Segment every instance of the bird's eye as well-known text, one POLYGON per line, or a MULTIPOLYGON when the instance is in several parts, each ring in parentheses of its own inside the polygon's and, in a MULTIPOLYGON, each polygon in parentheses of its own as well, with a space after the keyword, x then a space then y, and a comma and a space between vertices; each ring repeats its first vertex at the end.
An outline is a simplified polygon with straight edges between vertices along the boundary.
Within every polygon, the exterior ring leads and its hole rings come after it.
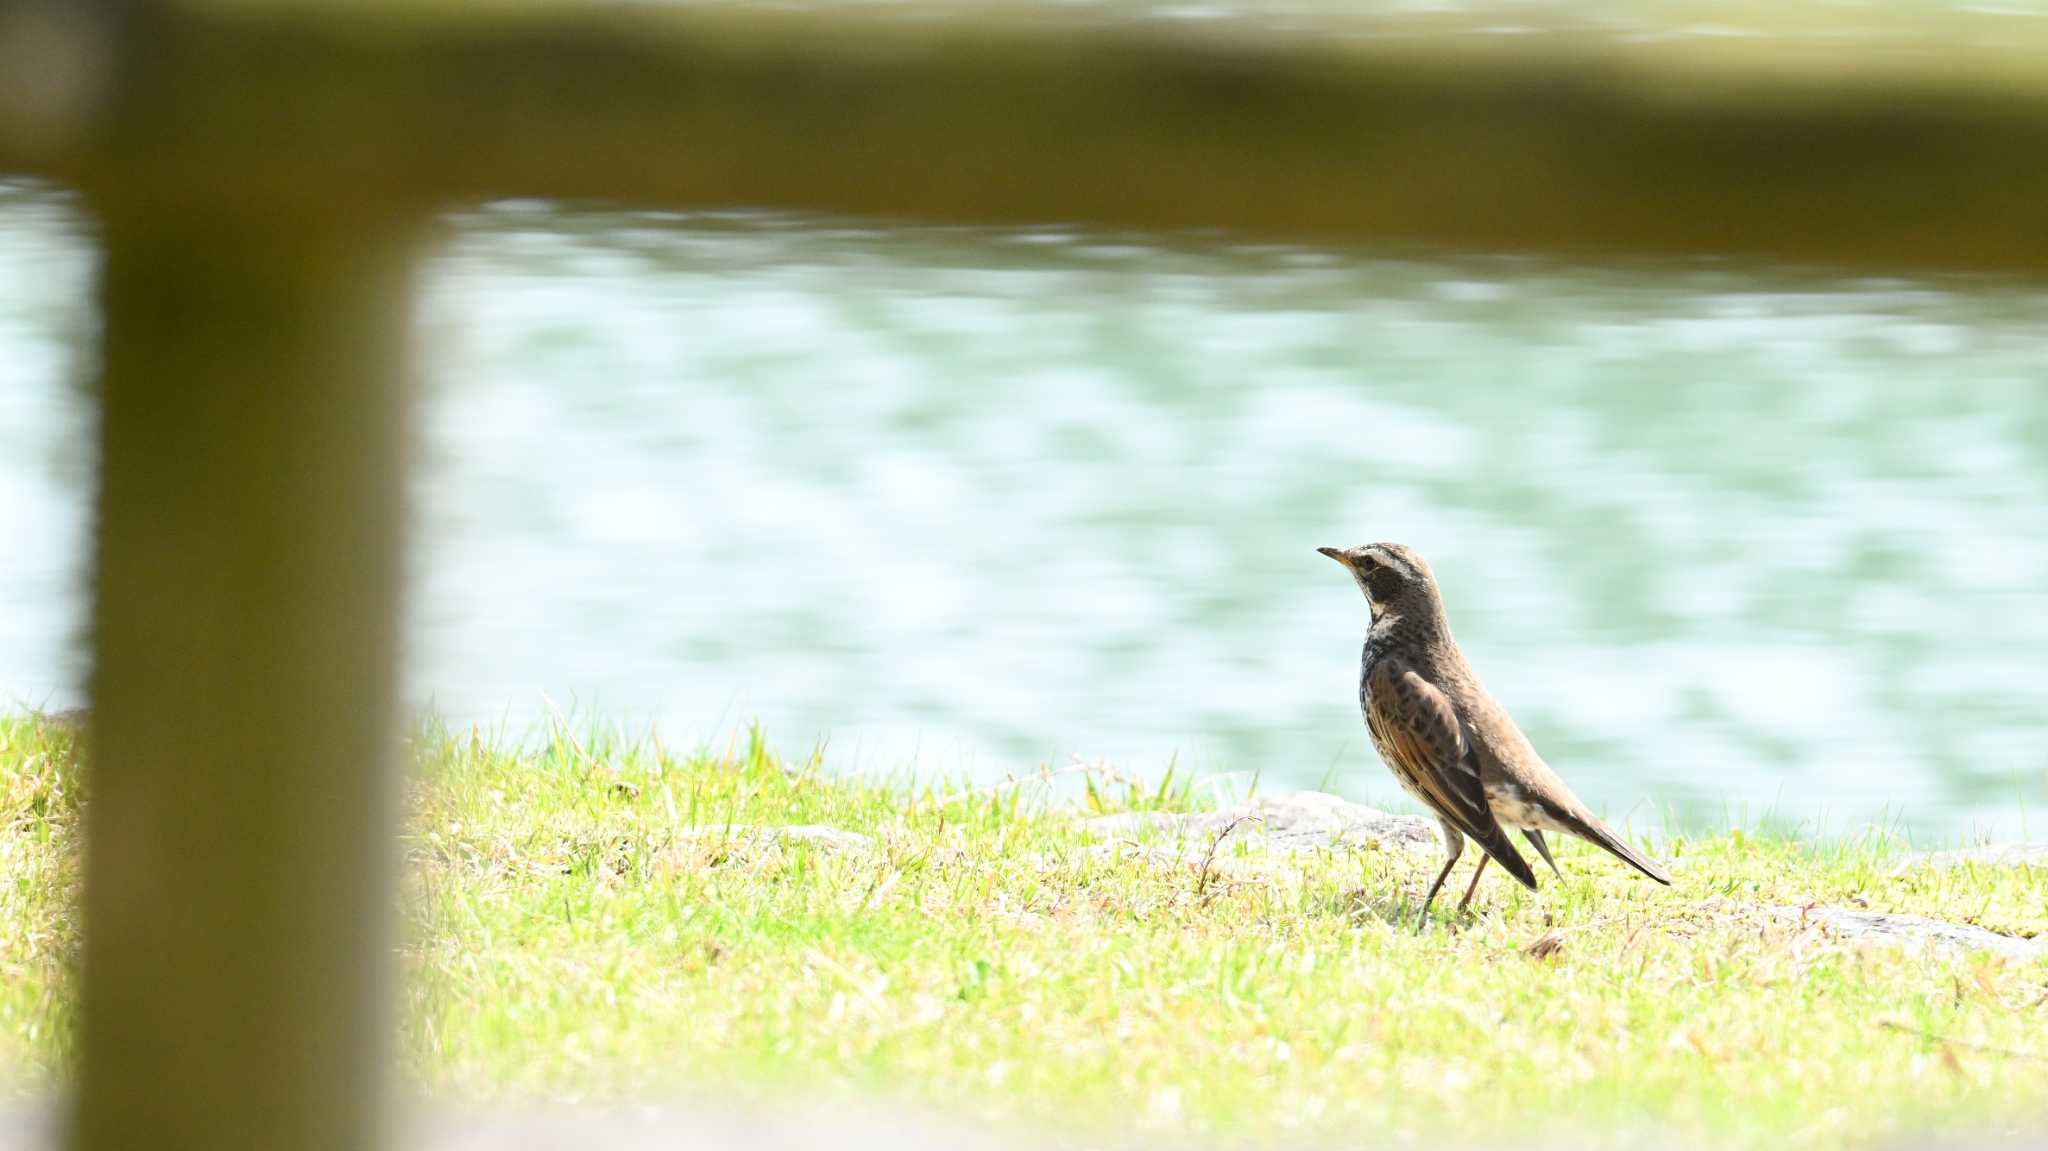
POLYGON ((1361 558, 1357 566, 1363 571, 1369 573, 1377 569, 1380 565, 1378 560, 1368 555, 1361 558))

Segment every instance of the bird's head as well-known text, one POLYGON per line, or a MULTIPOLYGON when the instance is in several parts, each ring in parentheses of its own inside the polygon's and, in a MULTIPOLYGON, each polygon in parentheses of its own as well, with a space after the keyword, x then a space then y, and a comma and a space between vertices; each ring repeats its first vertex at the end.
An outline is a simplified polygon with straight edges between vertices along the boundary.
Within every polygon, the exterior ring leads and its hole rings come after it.
POLYGON ((1390 610, 1401 614, 1412 608, 1436 608, 1438 597, 1435 582, 1428 565, 1418 553, 1400 544, 1381 542, 1344 549, 1325 547, 1316 549, 1349 570, 1368 600, 1373 618, 1377 620, 1390 610))

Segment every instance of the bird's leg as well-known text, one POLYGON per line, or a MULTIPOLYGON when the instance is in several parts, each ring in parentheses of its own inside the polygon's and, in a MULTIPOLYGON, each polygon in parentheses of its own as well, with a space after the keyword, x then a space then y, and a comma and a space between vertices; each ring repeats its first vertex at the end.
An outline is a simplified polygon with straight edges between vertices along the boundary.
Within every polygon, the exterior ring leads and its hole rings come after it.
POLYGON ((1491 858, 1492 857, 1483 853, 1474 872, 1467 889, 1457 909, 1461 913, 1466 910, 1472 898, 1479 880, 1491 858))
POLYGON ((1446 842, 1449 852, 1446 862, 1427 892, 1417 920, 1415 931, 1419 935, 1427 922, 1427 916, 1430 905, 1462 854, 1462 837, 1458 840, 1446 842))

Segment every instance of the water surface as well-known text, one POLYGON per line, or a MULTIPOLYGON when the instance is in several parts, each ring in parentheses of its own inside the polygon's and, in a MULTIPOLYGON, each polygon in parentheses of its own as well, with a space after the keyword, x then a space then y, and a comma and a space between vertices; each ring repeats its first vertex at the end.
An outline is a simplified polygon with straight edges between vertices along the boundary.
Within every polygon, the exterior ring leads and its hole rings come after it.
MULTIPOLYGON (((1400 539, 1431 558, 1467 655, 1546 755, 1597 808, 1642 824, 1774 819, 1840 833, 1883 819, 1929 839, 1987 832, 2017 839, 2048 785, 2048 297, 1999 284, 1840 279, 1712 265, 1583 268, 1507 258, 1409 259, 1052 230, 1001 233, 754 216, 603 214, 504 204, 457 220, 427 274, 419 330, 427 373, 408 636, 410 696, 455 721, 523 730, 552 707, 659 726, 670 743, 719 738, 754 718, 787 750, 824 742, 831 765, 996 777, 1082 756, 1155 777, 1169 762, 1407 806, 1363 739, 1352 687, 1365 604, 1315 545, 1400 539)), ((37 704, 75 700, 91 414, 75 384, 91 357, 90 239, 64 202, 19 189, 0 199, 0 695, 37 704)))

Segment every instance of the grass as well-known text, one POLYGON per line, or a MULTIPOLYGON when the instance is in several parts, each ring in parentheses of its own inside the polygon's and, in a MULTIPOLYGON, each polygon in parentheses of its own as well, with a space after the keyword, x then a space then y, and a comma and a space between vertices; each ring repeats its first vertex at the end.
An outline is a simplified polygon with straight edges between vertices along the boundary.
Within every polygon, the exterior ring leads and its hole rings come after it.
MULTIPOLYGON (((1078 826, 1087 809, 1184 808, 1187 787, 1104 784, 1069 806, 1030 804, 1020 787, 974 792, 835 777, 817 763, 780 763, 762 744, 681 754, 648 742, 554 730, 517 748, 431 730, 416 737, 408 805, 401 1058, 412 1084, 436 1099, 618 1098, 707 1089, 759 1098, 867 1093, 1074 1133, 1129 1129, 1251 1138, 1530 1140, 1646 1130, 1724 1146, 1852 1147, 1923 1130, 2032 1130, 2048 1097, 2048 962, 1853 946, 1759 906, 1813 903, 1915 912, 2027 935, 2048 931, 2048 875, 2014 868, 1897 869, 1900 848, 1882 835, 1817 844, 1731 833, 1657 844, 1681 882, 1663 890, 1575 843, 1558 850, 1567 878, 1532 895, 1489 874, 1470 917, 1444 910, 1419 938, 1402 925, 1436 865, 1432 855, 1368 849, 1321 852, 1290 862, 1239 846, 1135 853, 1099 844, 1078 826), (820 824, 870 836, 871 850, 845 851, 747 829, 820 824)), ((73 1059, 79 788, 66 736, 27 716, 0 719, 0 1076, 33 1090, 63 1084, 73 1059)))

